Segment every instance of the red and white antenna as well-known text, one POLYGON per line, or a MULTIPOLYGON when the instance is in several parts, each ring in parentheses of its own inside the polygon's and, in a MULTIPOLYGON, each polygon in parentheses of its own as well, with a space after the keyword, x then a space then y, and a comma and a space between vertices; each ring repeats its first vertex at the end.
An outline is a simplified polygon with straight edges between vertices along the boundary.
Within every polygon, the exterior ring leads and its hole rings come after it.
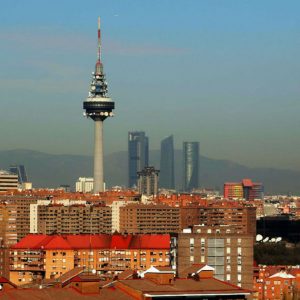
POLYGON ((100 21, 100 15, 98 18, 98 56, 97 54, 98 58, 98 62, 102 63, 101 62, 101 36, 100 21))

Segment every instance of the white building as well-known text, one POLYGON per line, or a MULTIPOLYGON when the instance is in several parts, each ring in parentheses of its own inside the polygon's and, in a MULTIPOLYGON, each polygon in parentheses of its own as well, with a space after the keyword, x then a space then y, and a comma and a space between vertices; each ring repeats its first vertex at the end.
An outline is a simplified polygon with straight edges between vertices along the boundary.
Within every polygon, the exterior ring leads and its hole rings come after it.
POLYGON ((120 200, 122 201, 113 201, 113 202, 110 206, 112 210, 112 232, 116 232, 114 231, 120 232, 120 207, 124 206, 130 203, 134 203, 134 201, 126 201, 120 200))
POLYGON ((91 192, 93 191, 94 179, 89 177, 79 177, 78 181, 76 183, 76 188, 75 186, 76 192, 80 192, 85 193, 91 192))
POLYGON ((5 170, 0 170, 0 191, 6 191, 11 190, 18 189, 18 175, 15 174, 5 170))

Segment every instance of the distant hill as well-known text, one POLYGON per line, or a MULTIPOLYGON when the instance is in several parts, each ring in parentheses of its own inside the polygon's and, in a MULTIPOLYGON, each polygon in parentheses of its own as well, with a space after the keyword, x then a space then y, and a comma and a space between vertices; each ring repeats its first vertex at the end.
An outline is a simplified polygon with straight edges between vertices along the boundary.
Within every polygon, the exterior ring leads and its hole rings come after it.
MULTIPOLYGON (((29 178, 33 183, 35 187, 57 187, 62 184, 69 184, 72 188, 79 176, 84 177, 92 176, 92 168, 93 164, 92 157, 80 155, 56 155, 28 150, 11 150, 7 151, 0 151, 0 169, 6 169, 12 164, 25 164, 29 178)), ((217 188, 221 190, 225 181, 238 181, 244 178, 250 178, 256 181, 264 182, 266 193, 285 193, 300 194, 300 171, 296 171, 267 168, 251 168, 226 160, 218 160, 200 156, 200 186, 204 187, 217 188)), ((115 185, 127 186, 127 151, 113 153, 105 156, 105 175, 108 186, 115 185)), ((175 161, 176 185, 179 190, 181 186, 182 162, 182 154, 181 150, 175 150, 175 161)), ((159 164, 160 154, 158 150, 150 151, 151 164, 159 169, 159 164)))

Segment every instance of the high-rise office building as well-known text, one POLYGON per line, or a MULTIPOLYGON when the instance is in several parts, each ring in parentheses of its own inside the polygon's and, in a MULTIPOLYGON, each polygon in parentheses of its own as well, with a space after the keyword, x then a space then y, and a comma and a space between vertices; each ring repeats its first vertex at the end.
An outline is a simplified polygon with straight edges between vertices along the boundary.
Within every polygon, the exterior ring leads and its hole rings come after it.
POLYGON ((104 184, 103 161, 103 123, 106 118, 113 116, 113 109, 115 108, 115 104, 109 96, 108 98, 108 92, 107 83, 104 72, 103 67, 101 56, 101 39, 100 22, 100 18, 98 18, 98 50, 97 61, 95 66, 95 70, 92 74, 92 79, 88 98, 84 101, 83 106, 85 110, 85 115, 93 120, 95 125, 94 136, 94 184, 93 189, 95 194, 99 193, 104 191, 104 184))
POLYGON ((137 172, 138 172, 144 169, 144 167, 148 166, 149 160, 149 143, 148 138, 145 134, 145 132, 129 132, 128 135, 128 185, 130 188, 137 185, 138 176, 137 172))
POLYGON ((183 145, 183 190, 186 191, 190 191, 195 188, 198 188, 199 182, 199 142, 184 142, 183 145))
POLYGON ((19 176, 18 177, 19 183, 23 183, 28 182, 28 179, 26 170, 24 166, 25 165, 11 165, 9 169, 10 172, 15 174, 19 176))
POLYGON ((174 170, 174 148, 173 135, 170 135, 161 141, 161 146, 160 167, 160 171, 159 186, 163 188, 172 189, 176 188, 175 187, 174 170))

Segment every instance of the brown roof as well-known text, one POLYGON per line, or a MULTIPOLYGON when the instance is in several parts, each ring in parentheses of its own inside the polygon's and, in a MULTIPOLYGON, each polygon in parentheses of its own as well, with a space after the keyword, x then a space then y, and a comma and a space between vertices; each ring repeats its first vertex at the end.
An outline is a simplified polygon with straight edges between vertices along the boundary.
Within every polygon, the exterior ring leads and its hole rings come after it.
MULTIPOLYGON (((34 300, 46 300, 51 299, 68 300, 72 299, 73 300, 82 300, 86 299, 89 300, 110 299, 108 298, 100 298, 100 294, 82 294, 74 289, 72 288, 55 288, 33 289, 12 289, 2 292, 1 293, 1 300, 29 300, 27 299, 34 300)), ((121 299, 130 299, 132 298, 119 298, 121 299)))
POLYGON ((194 264, 181 271, 179 275, 181 279, 182 278, 187 278, 189 274, 197 273, 199 270, 205 266, 207 265, 205 264, 194 264))
POLYGON ((133 275, 134 271, 130 269, 126 270, 125 270, 117 275, 119 280, 123 280, 131 278, 133 275))
POLYGON ((173 267, 167 266, 155 266, 156 269, 160 271, 170 271, 171 273, 171 271, 175 272, 176 271, 171 268, 173 267))
POLYGON ((62 283, 62 284, 69 280, 70 280, 74 277, 82 273, 84 269, 83 267, 76 267, 71 270, 65 273, 56 280, 62 283))
POLYGON ((121 280, 120 283, 129 287, 133 289, 138 290, 144 293, 153 294, 178 294, 205 294, 247 294, 251 292, 234 285, 218 280, 214 278, 205 278, 198 281, 191 279, 176 279, 173 284, 167 285, 162 285, 158 284, 153 281, 146 279, 137 279, 121 280))

